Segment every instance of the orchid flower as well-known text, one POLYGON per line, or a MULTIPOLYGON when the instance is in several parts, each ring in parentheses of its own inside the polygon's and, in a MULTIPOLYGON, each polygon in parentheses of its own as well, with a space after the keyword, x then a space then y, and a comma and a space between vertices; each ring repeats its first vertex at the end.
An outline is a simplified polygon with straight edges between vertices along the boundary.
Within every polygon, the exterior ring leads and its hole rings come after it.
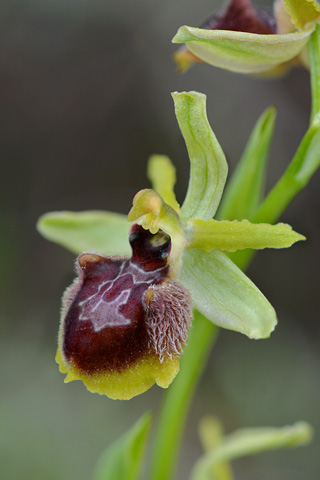
POLYGON ((227 177, 227 163, 223 152, 209 124, 206 113, 206 96, 196 92, 174 92, 173 96, 176 115, 189 154, 191 165, 189 185, 185 200, 180 208, 174 194, 175 170, 169 159, 161 154, 151 157, 148 167, 148 175, 153 188, 139 191, 134 198, 128 217, 121 214, 99 211, 47 213, 40 218, 38 228, 42 235, 80 255, 76 262, 77 278, 64 294, 57 357, 61 373, 67 373, 65 382, 81 379, 90 391, 105 394, 112 398, 128 399, 147 390, 155 383, 164 388, 168 387, 179 370, 179 363, 192 321, 192 309, 196 309, 216 325, 239 332, 256 339, 269 337, 277 322, 275 310, 260 291, 225 253, 245 249, 285 248, 304 238, 283 222, 276 225, 251 223, 247 220, 213 220, 219 205, 227 177))
POLYGON ((305 47, 311 34, 320 18, 320 7, 316 0, 275 0, 273 14, 260 8, 255 8, 249 0, 231 0, 223 13, 214 15, 199 28, 186 26, 181 26, 171 42, 185 45, 174 54, 174 58, 177 62, 179 71, 183 72, 196 62, 205 62, 214 66, 241 73, 274 76, 284 73, 293 65, 308 62, 305 47))

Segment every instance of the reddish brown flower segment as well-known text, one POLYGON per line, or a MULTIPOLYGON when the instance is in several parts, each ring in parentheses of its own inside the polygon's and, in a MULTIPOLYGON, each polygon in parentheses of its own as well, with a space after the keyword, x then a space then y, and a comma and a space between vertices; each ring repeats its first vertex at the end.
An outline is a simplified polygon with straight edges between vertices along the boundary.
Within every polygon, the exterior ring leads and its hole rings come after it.
POLYGON ((191 304, 189 294, 181 284, 169 277, 168 259, 171 247, 171 238, 162 231, 154 235, 135 224, 129 238, 133 253, 131 258, 107 257, 89 253, 82 254, 78 259, 78 278, 67 290, 63 299, 62 320, 57 358, 61 371, 68 374, 66 381, 81 379, 89 390, 108 395, 112 398, 130 398, 146 390, 155 382, 164 387, 169 385, 179 369, 179 358, 186 343, 192 316, 191 304))

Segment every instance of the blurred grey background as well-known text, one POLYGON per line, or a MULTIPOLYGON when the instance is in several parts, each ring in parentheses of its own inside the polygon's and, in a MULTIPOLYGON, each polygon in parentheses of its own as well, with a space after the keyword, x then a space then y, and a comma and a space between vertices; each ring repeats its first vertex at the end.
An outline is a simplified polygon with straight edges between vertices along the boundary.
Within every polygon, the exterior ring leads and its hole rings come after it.
MULTIPOLYGON (((197 65, 183 76, 177 74, 171 56, 175 47, 169 42, 181 24, 198 25, 221 4, 219 0, 161 0, 111 0, 2 0, 0 12, 0 57, 1 251, 1 315, 0 478, 4 480, 89 480, 97 459, 107 444, 121 435, 146 409, 158 410, 164 392, 156 387, 129 402, 119 402, 88 393, 80 381, 65 385, 54 361, 61 294, 73 277, 73 255, 41 238, 35 230, 35 223, 42 213, 53 210, 107 209, 127 213, 136 191, 149 185, 146 179, 146 163, 150 153, 168 154, 177 166, 179 201, 184 197, 188 175, 188 158, 174 115, 170 91, 195 90, 208 94, 208 116, 233 171, 255 121, 265 108, 273 103, 278 109, 277 126, 270 157, 267 190, 273 185, 290 161, 308 124, 310 104, 308 71, 296 69, 279 81, 266 81, 233 74, 204 65, 197 65)), ((320 418, 319 300, 320 176, 318 172, 305 191, 298 196, 282 218, 309 239, 286 251, 266 251, 259 254, 249 271, 250 276, 275 306, 280 324, 269 340, 254 342, 232 332, 221 333, 193 404, 182 451, 177 479, 186 479, 194 460, 201 454, 196 425, 203 414, 214 414, 220 417, 227 431, 246 426, 279 426, 301 420, 311 421, 317 431, 311 447, 265 454, 235 462, 236 479, 315 480, 320 477, 319 442, 320 418)))

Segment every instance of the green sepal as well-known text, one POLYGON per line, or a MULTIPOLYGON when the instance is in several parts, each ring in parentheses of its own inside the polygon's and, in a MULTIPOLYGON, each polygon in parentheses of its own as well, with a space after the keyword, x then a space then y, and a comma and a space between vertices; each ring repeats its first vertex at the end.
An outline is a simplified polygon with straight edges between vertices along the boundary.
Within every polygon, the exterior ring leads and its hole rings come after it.
POLYGON ((320 7, 316 0, 284 0, 284 5, 287 11, 290 15, 293 23, 299 29, 303 29, 307 26, 312 22, 316 21, 320 16, 320 7))
POLYGON ((180 280, 190 293, 195 307, 212 322, 221 327, 240 332, 251 338, 257 339, 269 337, 277 323, 276 314, 272 306, 260 291, 238 267, 222 252, 218 250, 205 251, 200 249, 185 249, 179 277, 180 280))
POLYGON ((312 427, 307 423, 303 422, 299 422, 293 425, 280 428, 273 428, 269 427, 241 429, 225 437, 221 444, 205 455, 196 463, 191 474, 190 480, 219 480, 216 476, 212 476, 212 468, 222 461, 228 461, 242 457, 274 449, 295 447, 308 444, 312 438, 312 427))
POLYGON ((150 413, 146 413, 141 417, 129 431, 124 434, 121 438, 106 449, 98 463, 95 470, 93 480, 137 480, 141 472, 145 451, 150 429, 152 417, 150 413))
POLYGON ((186 219, 194 217, 201 218, 206 220, 213 217, 219 204, 223 191, 226 179, 228 167, 224 154, 208 122, 206 111, 206 95, 196 92, 176 92, 172 94, 175 106, 175 111, 181 132, 184 138, 187 148, 191 164, 189 185, 186 197, 181 208, 181 217, 186 219))
POLYGON ((250 248, 254 249, 275 248, 285 248, 289 247, 298 241, 305 240, 305 237, 293 231, 291 226, 287 224, 281 223, 273 225, 263 223, 257 224, 251 223, 247 220, 238 221, 236 220, 231 221, 225 220, 221 221, 213 220, 206 221, 199 219, 193 219, 188 221, 186 231, 187 247, 192 248, 201 248, 208 251, 217 248, 230 252, 250 248))
POLYGON ((263 194, 266 170, 266 162, 271 140, 273 135, 276 113, 275 107, 269 107, 259 118, 254 128, 247 144, 244 152, 229 182, 226 187, 218 212, 217 218, 222 219, 233 220, 252 219, 263 194))
POLYGON ((172 41, 174 43, 185 43, 189 51, 206 63, 240 73, 257 74, 269 71, 289 61, 298 55, 307 43, 308 39, 314 28, 314 25, 305 31, 283 34, 256 34, 244 32, 221 30, 211 30, 196 28, 188 26, 181 26, 172 41))
POLYGON ((153 190, 154 190, 162 197, 165 202, 177 212, 179 212, 180 208, 175 196, 174 190, 174 186, 176 182, 176 170, 170 159, 164 155, 153 155, 149 158, 147 170, 147 175, 152 185, 153 190))
POLYGON ((38 221, 37 226, 38 231, 47 239, 52 241, 68 249, 77 254, 87 251, 94 252, 106 255, 131 255, 131 250, 128 239, 130 224, 125 215, 102 211, 91 211, 77 212, 63 211, 61 212, 53 212, 42 215, 38 221))

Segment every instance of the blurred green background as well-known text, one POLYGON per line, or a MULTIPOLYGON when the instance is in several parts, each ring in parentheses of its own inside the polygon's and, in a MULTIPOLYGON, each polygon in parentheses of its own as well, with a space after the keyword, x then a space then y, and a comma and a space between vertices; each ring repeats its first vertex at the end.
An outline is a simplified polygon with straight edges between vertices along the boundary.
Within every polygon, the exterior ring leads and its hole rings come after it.
MULTIPOLYGON (((1 277, 1 313, 0 480, 89 480, 96 460, 107 444, 120 435, 147 409, 157 411, 164 391, 156 387, 129 402, 118 402, 90 393, 78 381, 65 385, 54 361, 61 294, 73 277, 73 255, 41 238, 35 230, 36 220, 42 213, 53 210, 108 209, 126 213, 137 190, 148 186, 145 173, 148 156, 153 153, 168 154, 177 166, 179 201, 184 197, 188 175, 187 154, 174 115, 170 91, 195 90, 208 94, 208 117, 233 170, 255 121, 267 106, 274 104, 278 110, 277 126, 270 157, 267 188, 271 187, 286 167, 307 127, 310 105, 308 72, 298 68, 279 81, 258 80, 230 73, 204 65, 197 65, 184 76, 177 75, 171 56, 175 48, 169 41, 181 24, 199 25, 213 9, 221 7, 220 1, 156 0, 76 0, 2 0, 0 15, 0 76, 1 230, 0 241, 1 277)), ((319 442, 320 418, 319 298, 320 176, 318 172, 305 192, 298 196, 282 218, 308 237, 308 241, 298 244, 288 251, 267 251, 260 253, 248 273, 273 304, 279 315, 279 326, 269 340, 255 342, 227 330, 221 333, 193 404, 181 455, 177 480, 186 479, 192 464, 201 452, 196 426, 202 415, 213 414, 220 416, 227 431, 246 426, 280 426, 300 420, 311 421, 317 434, 311 447, 265 454, 235 462, 236 479, 317 480, 320 476, 319 442)))

